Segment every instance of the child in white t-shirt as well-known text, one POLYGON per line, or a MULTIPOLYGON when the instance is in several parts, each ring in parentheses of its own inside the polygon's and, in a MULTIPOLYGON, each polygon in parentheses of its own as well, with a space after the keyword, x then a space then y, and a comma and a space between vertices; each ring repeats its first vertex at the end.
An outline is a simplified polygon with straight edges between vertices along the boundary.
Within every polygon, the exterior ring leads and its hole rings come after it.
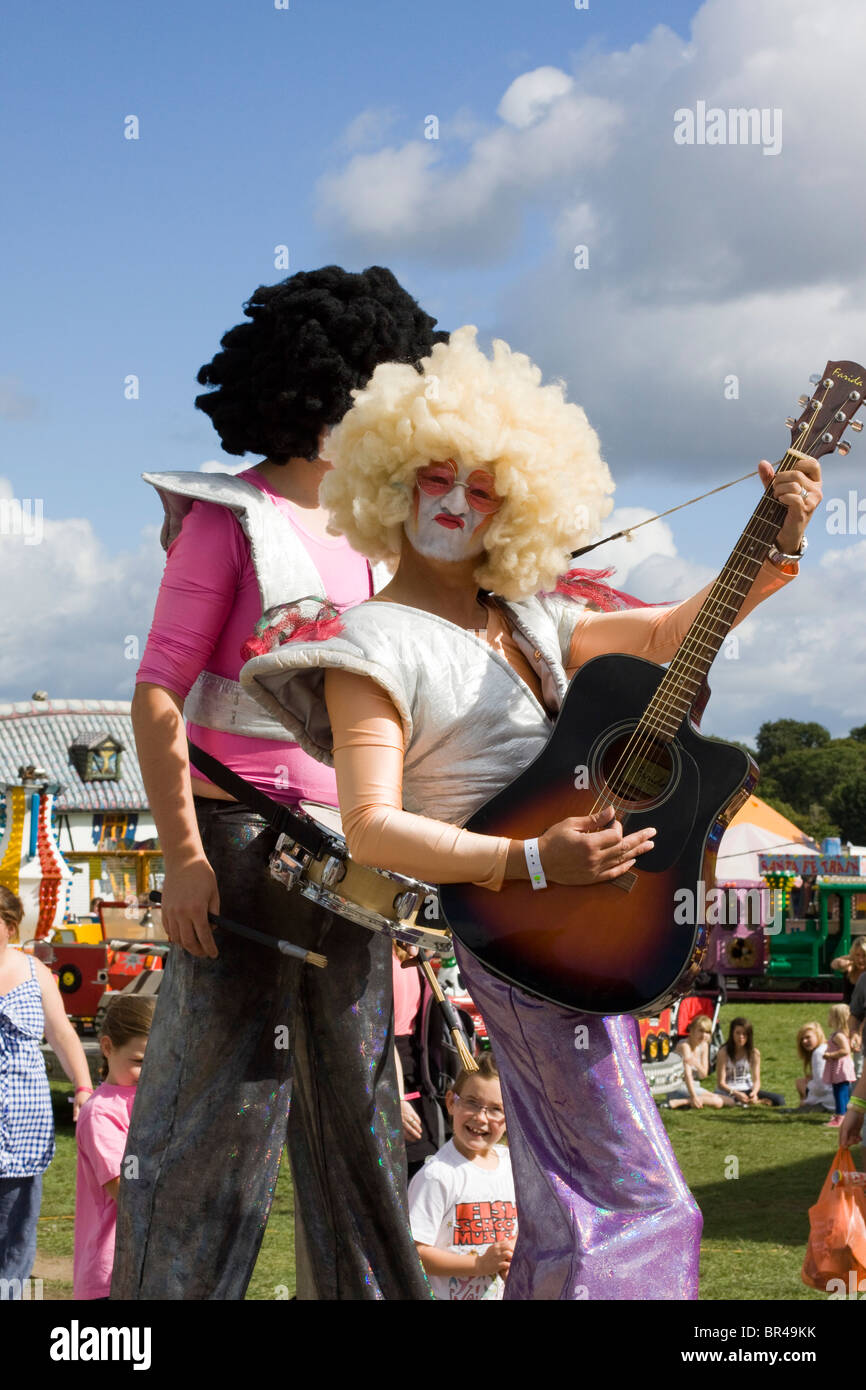
POLYGON ((408 1189, 411 1232, 436 1299, 465 1301, 502 1297, 517 1234, 517 1217, 510 1154, 501 1142, 506 1128, 498 1073, 491 1053, 481 1056, 477 1073, 461 1072, 445 1099, 453 1126, 453 1136, 414 1176, 408 1189))

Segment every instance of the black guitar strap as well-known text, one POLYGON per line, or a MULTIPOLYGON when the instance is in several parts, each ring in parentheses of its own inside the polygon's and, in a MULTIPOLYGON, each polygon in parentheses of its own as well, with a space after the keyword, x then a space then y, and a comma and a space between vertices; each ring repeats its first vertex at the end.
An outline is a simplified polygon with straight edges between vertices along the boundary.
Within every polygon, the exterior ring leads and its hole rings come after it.
POLYGON ((264 818, 270 826, 278 832, 290 835, 315 857, 319 856, 326 843, 326 836, 307 820, 298 815, 288 807, 274 800, 188 739, 190 763, 239 802, 264 818))

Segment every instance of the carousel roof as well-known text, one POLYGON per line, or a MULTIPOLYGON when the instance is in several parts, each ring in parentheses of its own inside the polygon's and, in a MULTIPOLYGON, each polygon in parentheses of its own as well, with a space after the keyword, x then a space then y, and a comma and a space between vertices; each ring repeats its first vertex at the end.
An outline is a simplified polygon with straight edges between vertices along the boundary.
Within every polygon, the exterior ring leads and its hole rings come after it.
POLYGON ((55 802, 57 811, 103 811, 143 809, 148 806, 135 748, 129 701, 85 699, 44 699, 0 704, 0 784, 20 782, 18 768, 32 765, 45 771, 49 781, 61 784, 62 789, 55 802), (83 781, 75 764, 70 759, 70 749, 96 748, 107 736, 121 746, 120 775, 117 779, 83 781))

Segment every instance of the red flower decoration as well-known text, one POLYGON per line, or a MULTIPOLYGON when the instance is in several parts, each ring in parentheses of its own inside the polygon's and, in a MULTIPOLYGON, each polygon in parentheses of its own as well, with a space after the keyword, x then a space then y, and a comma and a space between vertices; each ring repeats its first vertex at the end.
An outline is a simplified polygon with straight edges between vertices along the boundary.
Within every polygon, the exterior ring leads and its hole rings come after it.
POLYGON ((270 652, 290 641, 322 641, 338 634, 344 630, 335 604, 315 598, 304 598, 293 604, 278 605, 267 610, 257 624, 254 634, 241 646, 241 658, 245 661, 270 652), (308 609, 308 614, 302 613, 302 604, 308 609))
POLYGON ((612 568, 601 570, 588 570, 575 568, 569 571, 559 578, 554 592, 573 599, 585 599, 589 607, 599 611, 610 612, 631 608, 653 606, 630 595, 615 589, 603 582, 616 571, 612 568))

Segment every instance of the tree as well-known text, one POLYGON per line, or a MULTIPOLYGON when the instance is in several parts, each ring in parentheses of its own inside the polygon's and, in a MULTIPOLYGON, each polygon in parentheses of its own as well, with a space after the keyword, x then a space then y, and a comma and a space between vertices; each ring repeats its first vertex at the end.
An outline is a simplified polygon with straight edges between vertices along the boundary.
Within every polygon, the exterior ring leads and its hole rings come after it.
POLYGON ((850 730, 849 737, 857 741, 866 742, 866 724, 850 730))
POLYGON ((756 742, 759 762, 763 764, 792 750, 818 748, 827 745, 831 739, 829 731, 817 722, 803 722, 789 719, 764 722, 759 729, 756 742))
POLYGON ((805 812, 797 809, 784 800, 765 792, 762 784, 758 785, 757 791, 766 803, 794 824, 813 840, 819 843, 824 839, 839 834, 839 827, 828 815, 824 807, 818 803, 813 803, 805 812))
POLYGON ((838 821, 844 838, 856 844, 866 844, 866 772, 862 770, 853 773, 839 784, 828 798, 827 805, 834 819, 838 821))
POLYGON ((820 803, 829 809, 829 796, 851 775, 866 774, 866 746, 850 739, 833 740, 823 747, 803 747, 791 749, 772 760, 766 770, 768 783, 780 798, 801 809, 801 814, 814 802, 820 803))

